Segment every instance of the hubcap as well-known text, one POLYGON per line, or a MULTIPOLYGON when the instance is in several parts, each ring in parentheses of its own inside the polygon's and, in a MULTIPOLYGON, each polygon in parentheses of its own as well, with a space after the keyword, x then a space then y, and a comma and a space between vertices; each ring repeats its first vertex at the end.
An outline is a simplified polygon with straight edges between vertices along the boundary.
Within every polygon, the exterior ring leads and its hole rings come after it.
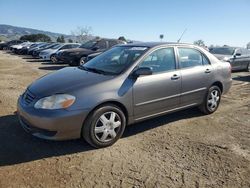
POLYGON ((209 96, 208 103, 208 108, 212 111, 213 111, 217 108, 218 104, 220 98, 219 93, 217 90, 213 90, 210 94, 209 96))
POLYGON ((100 116, 95 125, 95 131, 94 129, 95 136, 99 141, 103 142, 107 142, 112 140, 115 138, 116 138, 118 132, 121 126, 121 119, 119 115, 115 112, 107 112, 100 116))
POLYGON ((52 62, 55 63, 57 61, 55 56, 52 56, 51 59, 52 62))
POLYGON ((80 65, 82 65, 86 62, 84 62, 84 58, 81 58, 80 61, 80 65))

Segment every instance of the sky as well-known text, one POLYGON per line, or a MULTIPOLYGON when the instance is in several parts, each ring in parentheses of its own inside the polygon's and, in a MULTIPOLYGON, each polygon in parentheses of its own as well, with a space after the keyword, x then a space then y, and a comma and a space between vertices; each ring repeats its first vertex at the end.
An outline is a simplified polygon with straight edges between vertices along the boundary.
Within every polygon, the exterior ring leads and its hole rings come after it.
POLYGON ((124 36, 129 39, 140 41, 160 41, 159 36, 161 34, 165 35, 163 41, 172 42, 177 41, 184 30, 187 29, 181 41, 191 43, 196 40, 201 39, 208 45, 218 45, 245 46, 250 40, 250 0, 39 0, 0 0, 0 24, 4 24, 25 27, 66 34, 69 34, 79 26, 81 27, 88 26, 92 28, 92 34, 96 36, 112 38, 117 38, 120 36, 124 36))

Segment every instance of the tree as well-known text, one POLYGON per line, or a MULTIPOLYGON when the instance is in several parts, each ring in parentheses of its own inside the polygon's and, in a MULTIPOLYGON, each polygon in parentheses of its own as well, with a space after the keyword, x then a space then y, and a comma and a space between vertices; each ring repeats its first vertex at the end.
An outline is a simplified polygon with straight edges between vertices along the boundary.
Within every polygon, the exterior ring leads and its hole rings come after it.
POLYGON ((200 39, 201 40, 198 40, 194 41, 194 44, 199 46, 203 46, 204 47, 205 46, 205 42, 204 41, 200 39))
POLYGON ((123 36, 121 36, 117 39, 121 41, 127 42, 126 38, 123 36))
POLYGON ((51 42, 51 38, 47 35, 43 34, 33 34, 29 35, 24 35, 20 37, 20 40, 26 40, 32 42, 51 42))
POLYGON ((161 33, 159 37, 161 41, 162 41, 164 37, 163 33, 162 35, 161 33))
POLYGON ((61 38, 58 36, 56 41, 60 43, 61 42, 61 38))
POLYGON ((71 31, 71 34, 75 36, 78 42, 82 43, 87 41, 89 38, 90 35, 91 37, 92 28, 88 26, 79 26, 73 31, 71 31))
POLYGON ((68 43, 73 43, 73 40, 72 39, 68 39, 68 43))
POLYGON ((61 35, 61 42, 64 43, 65 43, 65 40, 63 35, 61 35))
POLYGON ((250 41, 247 45, 247 49, 250 49, 250 41))
POLYGON ((65 43, 65 40, 63 35, 59 36, 58 35, 57 42, 61 43, 65 43))

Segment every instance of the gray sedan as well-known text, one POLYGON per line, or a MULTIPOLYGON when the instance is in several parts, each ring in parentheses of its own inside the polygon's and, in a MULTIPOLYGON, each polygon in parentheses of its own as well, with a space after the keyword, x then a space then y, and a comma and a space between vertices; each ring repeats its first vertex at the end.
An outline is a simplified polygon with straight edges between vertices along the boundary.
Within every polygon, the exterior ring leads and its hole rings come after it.
POLYGON ((25 92, 18 98, 18 114, 21 126, 28 132, 37 137, 53 140, 57 140, 74 139, 83 137, 89 143, 96 148, 109 146, 115 143, 122 135, 126 126, 143 120, 176 111, 197 106, 205 114, 210 114, 216 111, 220 103, 221 95, 227 92, 231 86, 231 68, 229 63, 223 63, 216 58, 212 54, 201 48, 193 45, 174 43, 142 43, 117 46, 92 59, 82 66, 69 68, 65 68, 45 76, 37 80, 29 86, 25 92))
POLYGON ((225 61, 230 63, 233 71, 247 71, 249 70, 250 60, 250 50, 243 48, 231 47, 226 46, 222 47, 218 47, 212 48, 210 49, 210 53, 214 54, 219 60, 225 61))

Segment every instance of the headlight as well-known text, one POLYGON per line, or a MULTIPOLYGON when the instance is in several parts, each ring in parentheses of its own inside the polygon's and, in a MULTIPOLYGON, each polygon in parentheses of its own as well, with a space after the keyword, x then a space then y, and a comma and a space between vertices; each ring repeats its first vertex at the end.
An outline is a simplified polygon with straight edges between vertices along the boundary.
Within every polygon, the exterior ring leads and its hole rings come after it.
POLYGON ((74 96, 66 94, 57 94, 47 97, 43 98, 39 100, 35 103, 34 107, 38 109, 52 109, 50 110, 59 109, 64 109, 70 107, 74 102, 76 98, 74 96))

